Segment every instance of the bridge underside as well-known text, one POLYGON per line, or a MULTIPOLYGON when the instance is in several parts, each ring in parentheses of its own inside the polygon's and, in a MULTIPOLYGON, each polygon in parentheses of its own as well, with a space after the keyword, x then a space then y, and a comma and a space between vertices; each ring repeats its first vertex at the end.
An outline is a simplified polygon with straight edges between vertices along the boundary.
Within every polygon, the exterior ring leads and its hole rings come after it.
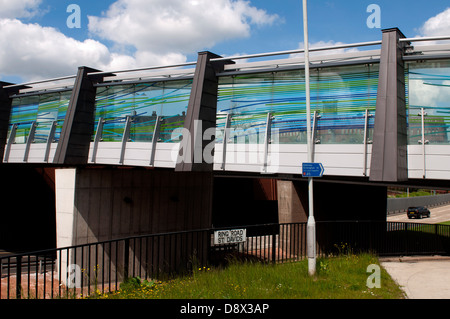
MULTIPOLYGON (((62 247, 136 235, 206 228, 270 223, 306 222, 308 215, 308 197, 307 180, 300 176, 275 175, 271 176, 230 174, 225 175, 208 172, 175 172, 170 169, 149 169, 133 167, 90 166, 78 167, 41 167, 30 165, 9 165, 0 167, 4 182, 8 180, 8 187, 3 190, 0 198, 6 203, 15 203, 2 214, 0 249, 19 251, 62 247)), ((328 177, 314 180, 314 204, 316 220, 386 220, 387 186, 403 186, 430 187, 421 180, 409 184, 389 183, 374 183, 364 179, 345 179, 337 177, 328 177)), ((434 188, 449 189, 448 183, 433 183, 434 188)))
MULTIPOLYGON (((0 249, 15 251, 31 250, 68 246, 149 233, 160 233, 195 229, 280 222, 297 222, 306 221, 308 208, 307 184, 305 180, 292 180, 243 176, 221 176, 208 172, 177 172, 167 169, 148 169, 132 167, 89 166, 73 168, 43 168, 19 165, 12 165, 0 168, 3 175, 9 186, 0 194, 3 202, 13 202, 12 208, 2 214, 0 249)), ((317 220, 386 220, 386 186, 377 186, 349 184, 335 181, 331 182, 317 181, 315 185, 315 212, 317 220)))
POLYGON ((0 230, 0 250, 15 251, 25 251, 45 249, 56 247, 56 219, 54 169, 50 168, 41 168, 18 166, 20 167, 0 166, 0 174, 5 185, 0 194, 0 199, 4 204, 4 208, 1 213, 0 230))

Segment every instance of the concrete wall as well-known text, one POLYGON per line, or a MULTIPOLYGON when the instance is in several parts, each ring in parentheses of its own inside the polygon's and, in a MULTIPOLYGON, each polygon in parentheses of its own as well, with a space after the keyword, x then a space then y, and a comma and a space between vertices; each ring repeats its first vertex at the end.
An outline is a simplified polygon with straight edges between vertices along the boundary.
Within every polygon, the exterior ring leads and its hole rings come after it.
MULTIPOLYGON (((56 199, 57 247, 63 247, 145 234, 170 232, 211 227, 212 183, 212 173, 175 172, 171 170, 155 170, 120 168, 67 168, 55 170, 56 199)), ((78 250, 75 261, 74 252, 64 253, 61 257, 61 273, 64 282, 66 278, 67 265, 76 264, 82 269, 90 269, 94 266, 89 260, 102 260, 106 268, 95 271, 98 278, 103 278, 102 272, 114 278, 116 273, 122 281, 124 274, 124 247, 123 242, 118 246, 103 246, 90 250, 78 250)), ((138 242, 129 246, 129 266, 151 269, 171 269, 179 265, 169 265, 165 255, 170 249, 173 242, 158 242, 156 246, 154 244, 142 246, 138 242), (153 256, 157 263, 148 261, 146 256, 153 256)), ((192 258, 205 259, 207 245, 197 245, 197 241, 202 244, 207 238, 196 237, 189 242, 189 247, 176 259, 185 266, 192 258), (194 247, 203 247, 195 250, 194 247)), ((82 277, 87 282, 91 279, 82 277)))
POLYGON ((417 206, 424 206, 428 207, 433 206, 446 204, 450 202, 450 194, 442 194, 440 195, 422 196, 402 198, 389 198, 387 201, 387 213, 390 214, 398 213, 406 211, 408 207, 417 206))
POLYGON ((211 215, 212 175, 208 173, 177 173, 167 170, 123 169, 102 168, 79 168, 75 169, 56 169, 56 210, 58 247, 88 243, 136 235, 205 228, 211 227, 211 215))
POLYGON ((278 215, 280 223, 285 223, 306 222, 308 218, 308 208, 307 206, 308 194, 303 192, 299 190, 295 183, 290 181, 277 180, 278 198, 278 215))

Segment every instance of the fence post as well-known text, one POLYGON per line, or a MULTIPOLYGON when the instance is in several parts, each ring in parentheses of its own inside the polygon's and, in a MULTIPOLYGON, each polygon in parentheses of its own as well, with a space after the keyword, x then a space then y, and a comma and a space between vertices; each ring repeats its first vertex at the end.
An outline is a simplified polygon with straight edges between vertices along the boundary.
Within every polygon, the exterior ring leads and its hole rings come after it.
POLYGON ((128 278, 129 272, 129 240, 127 237, 124 242, 124 281, 128 278))
POLYGON ((439 244, 438 235, 438 225, 440 224, 434 224, 435 231, 434 234, 435 241, 434 239, 435 249, 435 253, 439 253, 438 248, 439 250, 439 246, 438 242, 439 244))
POLYGON ((16 297, 17 299, 21 299, 21 280, 22 272, 21 274, 22 266, 22 256, 18 256, 17 258, 16 256, 16 265, 17 269, 16 278, 16 297))
POLYGON ((272 241, 272 263, 275 263, 276 259, 276 231, 276 226, 275 224, 273 228, 272 241))
POLYGON ((403 225, 405 225, 404 230, 405 228, 405 241, 404 239, 405 245, 405 252, 407 256, 408 254, 408 244, 409 240, 408 239, 408 225, 410 224, 406 223, 403 225))

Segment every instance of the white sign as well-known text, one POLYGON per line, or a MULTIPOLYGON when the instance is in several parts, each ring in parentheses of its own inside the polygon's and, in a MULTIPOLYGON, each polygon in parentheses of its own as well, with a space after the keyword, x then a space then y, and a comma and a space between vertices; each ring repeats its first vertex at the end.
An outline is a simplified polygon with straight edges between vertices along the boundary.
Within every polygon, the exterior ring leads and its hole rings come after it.
POLYGON ((216 245, 223 244, 227 244, 245 242, 246 240, 246 229, 234 229, 232 230, 225 230, 215 231, 214 234, 214 244, 216 245))

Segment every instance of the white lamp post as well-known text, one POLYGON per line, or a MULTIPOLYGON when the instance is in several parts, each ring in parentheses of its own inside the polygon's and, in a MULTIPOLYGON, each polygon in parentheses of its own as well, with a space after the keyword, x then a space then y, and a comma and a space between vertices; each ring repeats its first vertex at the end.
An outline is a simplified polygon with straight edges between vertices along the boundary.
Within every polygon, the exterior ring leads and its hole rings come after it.
MULTIPOLYGON (((307 18, 307 0, 303 0, 303 18, 304 32, 305 76, 306 105, 307 121, 307 142, 308 162, 313 163, 311 132, 311 121, 310 98, 310 82, 309 59, 308 21, 307 18)), ((309 215, 307 223, 307 246, 308 268, 308 272, 310 275, 314 275, 316 271, 316 228, 314 215, 313 198, 313 178, 308 176, 308 191, 309 211, 309 215)))

